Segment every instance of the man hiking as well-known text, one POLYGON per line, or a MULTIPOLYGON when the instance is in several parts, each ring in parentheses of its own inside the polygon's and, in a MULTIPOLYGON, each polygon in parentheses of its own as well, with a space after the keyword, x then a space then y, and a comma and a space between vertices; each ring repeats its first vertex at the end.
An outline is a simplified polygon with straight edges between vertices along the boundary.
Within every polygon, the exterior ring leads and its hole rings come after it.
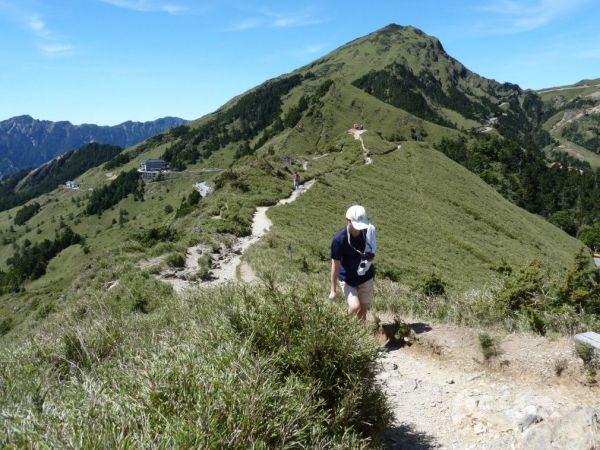
POLYGON ((293 185, 293 189, 295 190, 299 188, 300 182, 300 176, 298 172, 297 171, 292 175, 293 185))
POLYGON ((332 241, 331 248, 330 300, 335 299, 338 280, 341 286, 344 296, 348 305, 348 313, 354 315, 361 321, 366 321, 368 306, 373 301, 374 285, 374 268, 372 264, 376 249, 375 227, 369 223, 366 213, 365 208, 359 205, 353 205, 346 212, 347 225, 335 233, 332 241))

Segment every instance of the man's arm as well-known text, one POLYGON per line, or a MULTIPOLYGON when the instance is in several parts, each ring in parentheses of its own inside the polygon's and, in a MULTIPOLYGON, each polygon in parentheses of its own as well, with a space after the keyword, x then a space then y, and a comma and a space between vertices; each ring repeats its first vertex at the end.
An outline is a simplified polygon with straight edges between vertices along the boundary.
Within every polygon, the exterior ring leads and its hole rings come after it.
POLYGON ((332 259, 330 279, 330 290, 329 299, 331 300, 335 299, 336 295, 337 281, 340 269, 340 261, 338 260, 332 259))

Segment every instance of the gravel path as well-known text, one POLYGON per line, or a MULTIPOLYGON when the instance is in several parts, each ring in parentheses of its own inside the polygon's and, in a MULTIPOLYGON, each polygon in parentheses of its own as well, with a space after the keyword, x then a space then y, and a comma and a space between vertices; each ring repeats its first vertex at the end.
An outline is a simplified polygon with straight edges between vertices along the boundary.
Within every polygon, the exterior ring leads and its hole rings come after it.
MULTIPOLYGON (((251 235, 236 239, 230 249, 219 254, 212 254, 214 262, 210 281, 195 280, 195 275, 199 268, 197 260, 199 256, 210 250, 205 244, 188 248, 186 254, 186 267, 176 270, 169 269, 161 272, 158 276, 160 280, 172 285, 177 292, 181 292, 187 288, 194 286, 219 284, 237 279, 238 266, 240 270, 240 278, 245 282, 252 282, 256 280, 256 276, 250 266, 246 263, 242 263, 241 258, 244 252, 253 244, 257 242, 268 232, 272 225, 271 221, 267 216, 267 212, 270 207, 258 207, 253 217, 251 235)), ((309 190, 314 184, 315 180, 310 180, 303 184, 288 197, 279 201, 275 206, 288 204, 294 201, 303 193, 309 190)), ((163 259, 157 258, 153 261, 143 263, 143 266, 149 267, 153 263, 160 263, 163 259)))
POLYGON ((370 152, 369 151, 366 147, 363 140, 361 135, 368 130, 364 129, 350 129, 349 132, 354 138, 355 140, 359 140, 360 141, 363 152, 363 156, 365 164, 372 164, 372 160, 370 156, 369 157, 370 152))
POLYGON ((415 336, 412 345, 390 350, 381 358, 382 370, 379 377, 394 409, 396 420, 394 427, 385 433, 386 449, 426 449, 433 448, 456 449, 587 449, 600 448, 600 436, 597 431, 600 408, 600 387, 588 383, 580 360, 574 356, 572 340, 565 338, 552 340, 530 335, 511 334, 500 340, 501 355, 485 362, 477 345, 478 331, 450 325, 430 326, 420 322, 411 326, 420 333, 415 336), (566 367, 559 377, 556 372, 556 362, 562 359, 566 367))

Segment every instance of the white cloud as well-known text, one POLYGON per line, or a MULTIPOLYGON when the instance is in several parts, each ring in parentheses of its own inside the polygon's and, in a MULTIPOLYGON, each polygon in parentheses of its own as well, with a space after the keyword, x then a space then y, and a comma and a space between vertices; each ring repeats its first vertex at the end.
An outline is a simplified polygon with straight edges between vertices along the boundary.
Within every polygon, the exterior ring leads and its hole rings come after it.
POLYGON ((152 0, 101 0, 104 2, 112 5, 118 7, 140 12, 164 12, 173 15, 180 14, 188 10, 186 7, 182 5, 168 1, 152 0))
POLYGON ((265 25, 265 20, 260 18, 248 18, 243 20, 232 26, 229 30, 232 31, 244 31, 252 29, 258 28, 265 25))
POLYGON ((272 20, 270 26, 274 28, 288 28, 315 25, 323 22, 323 20, 318 19, 314 18, 309 15, 299 14, 301 15, 276 15, 272 20))
POLYGON ((38 33, 47 33, 47 30, 45 22, 40 19, 36 16, 32 16, 26 23, 27 26, 34 31, 38 33))
POLYGON ((46 56, 61 56, 71 53, 75 48, 74 46, 63 42, 63 39, 51 30, 49 28, 44 20, 39 15, 36 14, 26 17, 23 21, 26 28, 33 32, 33 33, 37 39, 37 46, 46 56))
POLYGON ((518 0, 494 0, 486 5, 477 8, 481 11, 490 14, 484 21, 480 28, 489 32, 500 34, 516 34, 536 29, 547 25, 579 9, 591 0, 518 0))
POLYGON ((315 17, 310 13, 304 12, 283 14, 270 11, 263 11, 258 13, 258 15, 244 19, 231 27, 229 31, 244 31, 259 28, 291 28, 315 25, 325 22, 325 20, 315 17))
POLYGON ((59 44, 41 43, 38 47, 48 56, 58 56, 65 55, 70 53, 74 50, 74 46, 66 44, 59 44))

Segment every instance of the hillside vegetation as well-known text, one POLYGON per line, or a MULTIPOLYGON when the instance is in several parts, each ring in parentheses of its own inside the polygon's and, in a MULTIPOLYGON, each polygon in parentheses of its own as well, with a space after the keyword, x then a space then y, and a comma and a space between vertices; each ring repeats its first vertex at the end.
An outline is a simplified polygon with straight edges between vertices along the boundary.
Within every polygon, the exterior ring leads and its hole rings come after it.
POLYGON ((556 140, 556 149, 569 154, 579 160, 588 162, 591 166, 596 168, 600 167, 600 106, 600 79, 594 80, 584 80, 574 85, 542 90, 539 94, 546 107, 552 114, 547 119, 544 126, 556 140))
POLYGON ((352 42, 296 71, 268 81, 235 98, 215 112, 96 162, 77 177, 84 189, 52 189, 0 213, 0 283, 0 339, 2 343, 0 373, 1 444, 11 446, 39 445, 84 447, 375 448, 380 431, 390 424, 389 409, 375 381, 378 351, 369 330, 345 316, 340 306, 324 303, 330 267, 329 247, 333 233, 344 225, 344 213, 350 204, 363 203, 379 232, 377 309, 403 311, 441 320, 513 330, 572 333, 600 322, 600 292, 585 245, 596 243, 599 172, 584 164, 580 171, 552 169, 551 136, 540 124, 556 113, 533 92, 477 76, 444 52, 440 42, 414 28, 392 25, 352 42), (254 286, 231 285, 196 289, 179 296, 156 278, 167 267, 175 271, 186 265, 190 246, 198 252, 196 280, 205 280, 242 237, 250 235, 256 207, 274 205, 291 194, 291 174, 296 171, 315 184, 295 202, 268 210, 274 227, 242 256, 261 280, 254 286), (135 171, 144 158, 164 158, 173 170, 142 182, 135 171), (192 187, 201 180, 214 190, 204 198, 192 187), (358 141, 347 131, 356 124, 364 128, 358 141))
POLYGON ((67 181, 74 180, 88 170, 120 154, 123 148, 116 146, 92 143, 84 146, 76 151, 68 152, 34 170, 26 170, 0 180, 0 210, 5 210, 23 204, 29 200, 51 191, 67 181))

